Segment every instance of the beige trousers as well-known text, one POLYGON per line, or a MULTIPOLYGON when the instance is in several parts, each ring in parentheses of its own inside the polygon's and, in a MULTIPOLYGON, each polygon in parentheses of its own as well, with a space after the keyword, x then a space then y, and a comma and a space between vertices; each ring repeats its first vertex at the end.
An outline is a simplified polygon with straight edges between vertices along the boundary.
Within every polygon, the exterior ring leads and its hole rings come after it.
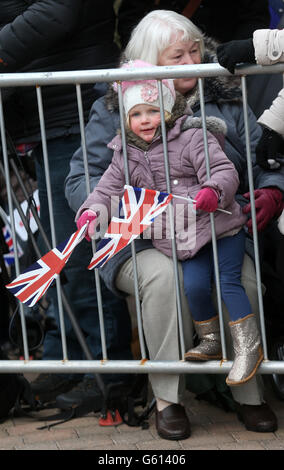
MULTIPOLYGON (((138 253, 137 258, 138 284, 144 333, 150 359, 158 361, 177 361, 181 359, 180 353, 175 282, 173 260, 155 249, 149 249, 138 253)), ((173 403, 181 403, 184 392, 184 379, 183 375, 156 373, 149 376, 154 396, 173 403)), ((263 402, 261 377, 257 376, 246 384, 231 388, 235 400, 240 403, 245 404, 257 405, 263 402)), ((245 256, 242 273, 242 281, 251 303, 254 313, 258 314, 258 307, 255 272, 253 262, 249 257, 245 256)), ((181 264, 179 262, 179 273, 181 288, 181 299, 185 350, 192 348, 193 325, 183 287, 183 280, 181 264)), ((121 268, 116 279, 117 288, 131 296, 135 295, 132 261, 130 258, 121 268)), ((232 357, 232 346, 228 326, 229 317, 226 309, 223 305, 225 333, 226 337, 228 358, 232 357)))

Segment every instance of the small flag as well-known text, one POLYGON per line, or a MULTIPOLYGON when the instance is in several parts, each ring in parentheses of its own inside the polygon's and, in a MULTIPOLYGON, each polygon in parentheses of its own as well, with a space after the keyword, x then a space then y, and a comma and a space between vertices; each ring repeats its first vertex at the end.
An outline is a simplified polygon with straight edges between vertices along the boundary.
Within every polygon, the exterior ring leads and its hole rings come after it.
POLYGON ((119 205, 119 213, 117 217, 113 217, 103 238, 98 245, 98 248, 91 261, 88 267, 89 270, 101 267, 112 257, 125 247, 141 234, 144 230, 150 226, 155 218, 163 212, 170 202, 173 196, 167 193, 143 188, 136 188, 131 186, 125 185, 125 191, 119 205))
MULTIPOLYGON (((6 267, 7 267, 11 266, 15 264, 15 260, 14 245, 11 233, 11 228, 7 225, 5 225, 2 229, 3 235, 9 252, 4 254, 3 256, 6 267)), ((17 246, 18 249, 17 252, 19 259, 23 254, 23 252, 19 244, 17 246)))
POLYGON ((75 247, 81 242, 85 235, 87 227, 86 223, 82 228, 73 233, 68 239, 46 254, 16 278, 16 279, 6 286, 21 302, 26 304, 31 307, 35 305, 38 301, 45 293, 52 283, 58 276, 70 257, 75 247))

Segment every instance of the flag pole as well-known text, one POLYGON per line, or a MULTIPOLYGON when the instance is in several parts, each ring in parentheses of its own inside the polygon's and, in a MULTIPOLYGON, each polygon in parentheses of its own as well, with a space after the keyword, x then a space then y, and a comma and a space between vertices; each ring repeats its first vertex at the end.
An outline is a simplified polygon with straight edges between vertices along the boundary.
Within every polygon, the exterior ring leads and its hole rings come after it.
MULTIPOLYGON (((192 199, 188 197, 184 197, 172 194, 173 197, 176 198, 182 199, 192 203, 196 203, 196 200, 192 199)), ((227 214, 230 215, 232 215, 232 212, 219 208, 216 209, 216 210, 227 214)))

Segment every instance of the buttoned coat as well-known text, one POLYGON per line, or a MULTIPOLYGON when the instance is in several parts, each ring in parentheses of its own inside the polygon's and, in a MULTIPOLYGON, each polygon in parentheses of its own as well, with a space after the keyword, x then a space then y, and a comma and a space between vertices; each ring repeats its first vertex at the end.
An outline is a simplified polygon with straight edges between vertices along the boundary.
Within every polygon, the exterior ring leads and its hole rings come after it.
MULTIPOLYGON (((271 65, 280 62, 284 62, 284 30, 279 30, 262 29, 254 31, 253 41, 255 52, 255 56, 257 64, 264 65, 271 65)), ((258 120, 260 124, 267 127, 284 136, 284 88, 282 88, 268 110, 265 110, 258 120)))

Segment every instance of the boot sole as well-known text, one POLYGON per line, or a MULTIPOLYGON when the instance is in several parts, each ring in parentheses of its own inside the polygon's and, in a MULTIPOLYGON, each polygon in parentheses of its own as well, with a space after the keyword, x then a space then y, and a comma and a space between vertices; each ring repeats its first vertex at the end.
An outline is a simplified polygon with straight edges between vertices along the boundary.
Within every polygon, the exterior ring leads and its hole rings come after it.
POLYGON ((249 381, 255 375, 258 368, 264 357, 263 354, 263 352, 261 352, 261 354, 257 362, 255 367, 249 376, 242 380, 237 382, 233 382, 227 379, 226 377, 226 381, 227 385, 231 386, 235 386, 243 384, 249 381))
POLYGON ((178 435, 176 435, 172 437, 168 435, 164 434, 157 430, 158 435, 162 438, 167 440, 174 441, 183 440, 188 439, 191 435, 191 431, 189 431, 185 433, 178 435))
POLYGON ((222 355, 209 356, 200 354, 191 354, 189 355, 185 355, 184 358, 187 361, 199 361, 216 360, 220 360, 222 359, 222 355))

